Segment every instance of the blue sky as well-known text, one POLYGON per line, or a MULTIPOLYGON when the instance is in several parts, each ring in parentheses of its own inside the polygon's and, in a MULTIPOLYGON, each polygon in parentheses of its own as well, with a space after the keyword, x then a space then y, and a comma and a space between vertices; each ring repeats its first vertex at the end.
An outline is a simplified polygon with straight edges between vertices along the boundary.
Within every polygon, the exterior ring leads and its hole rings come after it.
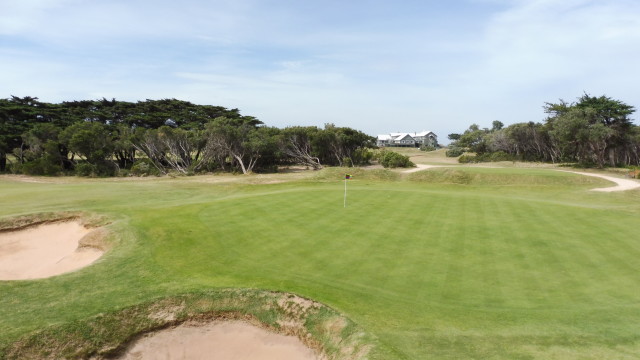
POLYGON ((543 105, 561 98, 572 102, 584 92, 598 96, 603 94, 640 107, 640 1, 634 0, 388 0, 315 1, 307 0, 102 0, 0 0, 0 97, 33 96, 49 102, 105 98, 131 101, 170 98, 240 109, 243 114, 255 116, 271 126, 336 124, 356 128, 372 135, 398 131, 434 131, 445 144, 447 134, 465 130, 472 122, 488 128, 495 119, 507 124, 544 120, 543 105))

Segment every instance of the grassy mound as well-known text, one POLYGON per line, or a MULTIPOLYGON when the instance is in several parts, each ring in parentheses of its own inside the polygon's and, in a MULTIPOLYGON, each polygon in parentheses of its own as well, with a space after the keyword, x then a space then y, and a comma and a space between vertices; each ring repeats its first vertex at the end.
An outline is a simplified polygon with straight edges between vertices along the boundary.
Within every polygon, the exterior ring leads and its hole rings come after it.
POLYGON ((367 337, 353 322, 324 305, 290 294, 244 289, 226 289, 186 294, 160 299, 108 313, 47 328, 24 337, 1 350, 0 357, 8 359, 36 358, 40 359, 79 358, 110 358, 124 351, 127 345, 144 333, 158 330, 190 320, 207 321, 218 319, 240 319, 281 334, 297 336, 306 345, 322 353, 328 359, 364 359, 370 348, 367 337))
POLYGON ((62 212, 46 212, 9 217, 0 219, 0 232, 7 231, 13 231, 42 224, 82 219, 82 223, 89 227, 98 227, 107 225, 109 221, 104 217, 97 214, 91 214, 78 211, 66 211, 62 212))
POLYGON ((588 186, 592 187, 605 186, 610 183, 605 180, 563 172, 544 170, 520 169, 507 168, 503 169, 481 168, 435 168, 413 173, 407 175, 406 179, 410 181, 442 184, 486 185, 513 186, 588 186))
POLYGON ((385 169, 365 169, 361 168, 331 167, 329 168, 325 168, 317 172, 312 179, 315 181, 323 181, 344 180, 345 174, 350 174, 354 179, 365 180, 375 180, 394 181, 400 179, 400 174, 394 171, 385 169))

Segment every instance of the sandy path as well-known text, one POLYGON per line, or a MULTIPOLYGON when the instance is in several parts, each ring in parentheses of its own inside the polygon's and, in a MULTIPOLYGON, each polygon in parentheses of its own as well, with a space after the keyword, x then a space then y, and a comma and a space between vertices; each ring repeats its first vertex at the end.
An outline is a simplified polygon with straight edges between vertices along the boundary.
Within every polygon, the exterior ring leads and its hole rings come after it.
MULTIPOLYGON (((599 188, 591 189, 591 191, 610 192, 631 190, 633 189, 640 188, 640 182, 630 179, 624 179, 616 177, 604 175, 582 172, 569 171, 563 170, 558 170, 561 171, 568 172, 577 174, 581 175, 597 177, 602 178, 617 184, 616 186, 609 187, 603 188, 599 188)), ((433 165, 417 164, 417 167, 402 171, 405 173, 411 173, 427 169, 438 167, 444 167, 440 165, 433 165)))
POLYGON ((18 280, 44 278, 53 276, 72 271, 91 264, 102 255, 102 251, 91 248, 84 248, 78 249, 79 240, 91 231, 76 221, 41 225, 17 231, 0 233, 0 280, 18 280))
POLYGON ((214 322, 204 325, 190 325, 184 324, 171 329, 149 334, 136 342, 129 349, 120 359, 130 360, 161 359, 173 360, 184 359, 195 359, 256 360, 316 360, 317 358, 313 351, 305 346, 297 337, 275 334, 240 321, 231 321, 229 322, 214 322))
POLYGON ((420 164, 416 164, 416 166, 417 167, 402 171, 404 173, 412 173, 432 168, 439 167, 446 167, 446 164, 445 166, 441 165, 432 165, 420 164))
POLYGON ((581 175, 597 177, 602 178, 617 184, 616 186, 609 187, 603 188, 599 188, 591 189, 591 191, 609 192, 630 190, 640 188, 640 182, 634 180, 628 179, 624 179, 611 176, 589 173, 583 172, 565 171, 581 175))

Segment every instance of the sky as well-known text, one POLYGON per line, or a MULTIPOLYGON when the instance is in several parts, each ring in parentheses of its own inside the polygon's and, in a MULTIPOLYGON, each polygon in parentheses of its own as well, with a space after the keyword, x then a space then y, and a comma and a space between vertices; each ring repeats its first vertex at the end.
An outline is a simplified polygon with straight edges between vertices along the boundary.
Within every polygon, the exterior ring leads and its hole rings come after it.
POLYGON ((640 1, 632 0, 189 0, 0 0, 0 98, 31 96, 50 102, 107 98, 128 101, 170 98, 240 109, 241 114, 255 116, 269 126, 322 125, 327 123, 354 128, 374 136, 391 132, 434 131, 445 145, 449 134, 462 132, 474 123, 489 128, 495 119, 507 124, 545 120, 544 102, 573 101, 585 93, 595 96, 605 95, 640 108, 640 1))

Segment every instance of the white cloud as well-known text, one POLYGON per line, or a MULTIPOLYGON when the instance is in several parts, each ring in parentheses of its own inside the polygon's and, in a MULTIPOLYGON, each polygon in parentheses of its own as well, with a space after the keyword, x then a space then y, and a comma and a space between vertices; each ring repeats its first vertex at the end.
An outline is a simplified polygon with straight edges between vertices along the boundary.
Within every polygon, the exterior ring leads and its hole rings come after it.
POLYGON ((35 30, 42 26, 41 20, 45 18, 48 11, 71 4, 73 0, 26 0, 20 1, 2 0, 0 3, 1 12, 0 13, 0 34, 11 35, 35 30))
POLYGON ((580 0, 562 1, 538 0, 536 1, 521 1, 520 5, 496 16, 488 26, 484 45, 486 66, 493 74, 501 72, 517 84, 538 83, 558 79, 588 76, 598 77, 600 72, 611 66, 625 66, 630 67, 632 63, 623 56, 632 53, 640 56, 640 3, 580 0))
POLYGON ((401 130, 434 130, 444 135, 462 130, 473 122, 487 127, 495 118, 505 122, 542 120, 542 104, 561 97, 572 101, 584 91, 597 95, 604 93, 636 106, 640 105, 635 89, 639 73, 635 63, 640 54, 640 4, 634 0, 459 0, 451 2, 412 2, 358 1, 298 2, 279 0, 185 0, 180 2, 165 0, 31 0, 15 1, 1 0, 0 27, 0 60, 5 68, 0 76, 0 97, 12 94, 37 96, 46 101, 101 97, 129 100, 170 97, 235 108, 275 125, 335 122, 374 133, 401 130))
POLYGON ((194 0, 177 1, 155 0, 118 0, 102 1, 80 0, 37 0, 9 1, 3 0, 2 11, 0 15, 0 34, 18 35, 30 40, 62 46, 81 45, 75 42, 87 41, 96 43, 142 39, 182 39, 186 37, 205 38, 211 41, 231 43, 246 33, 248 19, 244 16, 246 9, 243 1, 220 1, 211 2, 194 0))
POLYGON ((509 7, 497 13, 487 21, 482 39, 477 45, 474 59, 468 62, 468 67, 459 73, 443 92, 451 96, 457 88, 457 96, 467 105, 475 110, 475 121, 471 111, 459 114, 468 117, 467 125, 473 122, 489 125, 492 120, 499 119, 507 123, 526 121, 539 121, 544 117, 541 108, 545 101, 555 101, 560 98, 572 101, 586 91, 594 95, 607 94, 631 104, 640 104, 640 98, 635 90, 639 71, 635 61, 640 55, 640 3, 633 1, 606 1, 570 0, 561 2, 549 0, 506 1, 509 7))

